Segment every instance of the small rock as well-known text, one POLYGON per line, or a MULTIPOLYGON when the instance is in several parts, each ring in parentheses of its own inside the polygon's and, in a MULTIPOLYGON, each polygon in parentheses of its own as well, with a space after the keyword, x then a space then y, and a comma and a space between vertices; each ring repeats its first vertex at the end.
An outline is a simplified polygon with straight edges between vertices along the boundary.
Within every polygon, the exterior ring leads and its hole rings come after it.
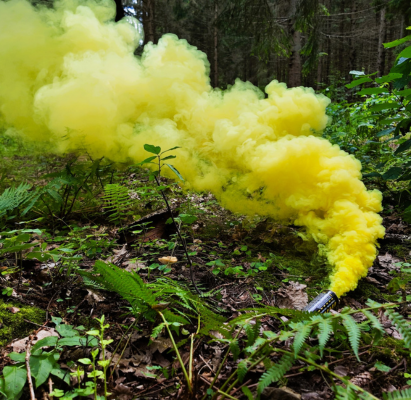
POLYGON ((19 311, 20 313, 20 309, 16 307, 10 307, 6 309, 8 310, 8 311, 14 314, 18 313, 19 311))

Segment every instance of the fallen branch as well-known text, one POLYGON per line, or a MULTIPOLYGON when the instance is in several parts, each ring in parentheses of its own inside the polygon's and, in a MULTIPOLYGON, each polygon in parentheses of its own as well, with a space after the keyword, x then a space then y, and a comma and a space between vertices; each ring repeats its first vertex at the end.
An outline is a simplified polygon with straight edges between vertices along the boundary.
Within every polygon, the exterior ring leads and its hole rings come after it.
POLYGON ((25 362, 27 371, 27 379, 29 387, 30 395, 30 400, 36 400, 31 376, 30 361, 30 351, 32 340, 34 336, 30 334, 26 350, 25 362))

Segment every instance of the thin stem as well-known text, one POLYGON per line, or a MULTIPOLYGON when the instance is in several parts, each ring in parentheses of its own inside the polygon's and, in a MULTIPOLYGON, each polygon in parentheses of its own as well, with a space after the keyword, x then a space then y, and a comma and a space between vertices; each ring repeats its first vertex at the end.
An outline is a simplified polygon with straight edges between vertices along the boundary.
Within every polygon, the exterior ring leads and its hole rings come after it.
POLYGON ((183 373, 187 382, 188 388, 190 393, 192 393, 192 388, 191 383, 182 359, 175 342, 168 323, 165 318, 161 312, 158 312, 162 319, 165 325, 168 332, 174 349, 176 353, 176 355, 183 371, 183 373))
POLYGON ((29 387, 30 395, 30 400, 36 400, 35 394, 34 391, 33 384, 31 376, 30 361, 30 350, 33 337, 33 335, 30 335, 26 350, 25 362, 26 366, 27 374, 27 379, 29 387))
MULTIPOLYGON (((166 204, 168 210, 171 216, 173 222, 176 228, 178 236, 183 246, 186 257, 188 262, 190 266, 190 277, 193 284, 197 293, 201 296, 203 296, 201 292, 198 288, 195 282, 193 269, 194 269, 190 256, 189 256, 186 244, 182 237, 179 227, 174 218, 173 213, 169 204, 166 196, 163 191, 164 190, 160 190, 160 192, 166 204)), ((161 186, 157 176, 155 176, 155 179, 158 186, 161 186)))
MULTIPOLYGON (((225 363, 229 353, 230 353, 230 349, 228 348, 226 353, 224 357, 222 362, 221 362, 219 367, 216 373, 210 386, 211 389, 214 385, 221 371, 221 370, 225 363)), ((233 340, 234 341, 237 339, 243 328, 242 326, 237 332, 233 340)), ((205 394, 202 399, 203 400, 205 400, 207 396, 207 394, 205 394)))
MULTIPOLYGON (((131 338, 133 332, 131 332, 123 349, 118 360, 111 373, 109 379, 111 379, 116 368, 122 358, 123 355, 131 338)), ((120 345, 123 338, 133 326, 137 321, 137 319, 135 319, 131 325, 127 328, 127 330, 123 336, 120 340, 110 359, 110 361, 109 366, 112 363, 114 356, 116 353, 120 345)))
POLYGON ((192 385, 193 367, 193 350, 194 338, 194 334, 192 334, 190 335, 191 341, 190 347, 189 364, 189 380, 191 385, 192 385))
MULTIPOLYGON (((304 362, 313 366, 326 373, 343 382, 345 385, 354 387, 356 391, 358 391, 362 393, 366 393, 371 398, 376 400, 380 400, 378 398, 374 396, 370 393, 362 388, 354 384, 348 380, 332 371, 327 367, 322 365, 320 365, 306 358, 299 355, 297 355, 297 358, 304 362)), ((278 352, 285 354, 293 354, 290 352, 282 349, 274 348, 273 351, 278 352)))

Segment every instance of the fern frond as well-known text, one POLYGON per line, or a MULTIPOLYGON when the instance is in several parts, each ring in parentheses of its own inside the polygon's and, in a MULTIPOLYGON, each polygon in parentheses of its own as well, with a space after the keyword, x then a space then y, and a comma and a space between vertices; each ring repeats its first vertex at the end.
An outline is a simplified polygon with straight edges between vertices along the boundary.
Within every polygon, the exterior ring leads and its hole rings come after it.
POLYGON ((150 334, 150 339, 155 339, 161 332, 164 328, 165 327, 165 323, 163 322, 156 326, 152 331, 151 336, 150 334))
POLYGON ((7 212, 15 209, 26 202, 30 199, 32 195, 29 191, 31 187, 31 185, 27 183, 22 183, 17 187, 11 187, 6 189, 0 196, 0 218, 6 215, 7 212))
POLYGON ((253 394, 250 389, 246 386, 242 386, 244 387, 241 387, 243 393, 247 398, 249 400, 253 400, 254 398, 253 394))
POLYGON ((238 342, 238 340, 234 340, 230 342, 229 348, 231 352, 233 355, 233 361, 236 362, 239 356, 241 351, 238 342))
POLYGON ((361 332, 360 334, 360 329, 356 322, 350 315, 342 314, 343 324, 346 328, 350 344, 352 348, 354 353, 359 361, 360 361, 358 353, 360 338, 361 332))
POLYGON ((335 386, 335 388, 336 400, 358 400, 359 398, 358 396, 352 387, 353 386, 348 385, 346 388, 338 385, 339 386, 335 386))
POLYGON ((238 365, 237 370, 237 375, 240 382, 241 382, 244 380, 245 374, 246 376, 248 365, 247 367, 247 362, 246 360, 242 360, 238 365))
POLYGON ((167 322, 171 323, 176 322, 186 326, 190 322, 183 317, 173 313, 173 312, 169 310, 165 310, 162 312, 164 317, 167 321, 167 322))
MULTIPOLYGON (((112 264, 107 264, 101 261, 96 261, 92 272, 79 271, 80 275, 84 276, 101 285, 106 289, 117 293, 120 295, 132 305, 133 309, 139 310, 143 307, 147 310, 156 304, 156 297, 153 293, 141 279, 137 273, 133 273, 123 270, 112 264)), ((154 309, 150 314, 155 315, 154 309)))
POLYGON ((305 341, 310 334, 313 326, 306 321, 305 323, 301 322, 292 326, 294 328, 292 329, 297 329, 297 332, 294 339, 293 346, 294 352, 294 356, 297 356, 301 349, 305 341))
POLYGON ((371 323, 372 327, 382 332, 383 333, 385 333, 385 331, 382 325, 377 317, 370 311, 366 310, 362 310, 362 312, 368 319, 371 323))
POLYGON ((411 327, 409 323, 404 318, 404 317, 397 312, 391 309, 388 309, 384 312, 393 323, 396 327, 401 335, 402 335, 405 345, 405 347, 410 348, 411 348, 411 327))
POLYGON ((83 282, 85 286, 91 288, 91 289, 100 290, 104 289, 104 287, 103 285, 98 283, 91 279, 86 276, 83 276, 83 282))
POLYGON ((244 325, 244 329, 246 333, 247 337, 247 342, 246 346, 248 347, 253 345, 259 335, 260 327, 261 327, 261 323, 259 320, 255 321, 255 324, 248 324, 244 325))
POLYGON ((387 393, 383 393, 383 399, 386 400, 411 400, 411 390, 410 388, 399 391, 395 391, 387 393))
POLYGON ((116 223, 120 223, 127 218, 128 213, 132 205, 132 201, 129 195, 128 188, 119 184, 108 184, 104 186, 105 193, 102 197, 105 203, 104 208, 110 213, 109 218, 112 221, 116 223))
POLYGON ((292 354, 285 354, 278 363, 274 365, 262 375, 258 383, 257 390, 260 395, 265 388, 269 386, 271 383, 276 382, 284 376, 286 372, 290 369, 293 364, 294 360, 295 360, 292 354))
POLYGON ((323 351, 325 347, 325 346, 329 339, 332 332, 333 332, 332 325, 331 321, 325 318, 319 317, 321 320, 319 323, 319 337, 318 335, 319 342, 319 346, 321 358, 323 357, 323 351))

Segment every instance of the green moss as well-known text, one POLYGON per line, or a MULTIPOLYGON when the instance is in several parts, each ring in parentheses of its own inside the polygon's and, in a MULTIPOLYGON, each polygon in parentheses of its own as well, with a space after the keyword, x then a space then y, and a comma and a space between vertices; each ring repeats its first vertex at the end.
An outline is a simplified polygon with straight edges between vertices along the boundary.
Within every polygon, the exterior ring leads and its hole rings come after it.
POLYGON ((396 361, 398 362, 404 358, 406 358, 409 363, 410 359, 410 355, 409 350, 405 348, 404 341, 402 340, 397 340, 389 336, 386 336, 380 340, 376 346, 371 347, 370 351, 375 355, 381 359, 385 358, 396 361))
POLYGON ((410 250, 410 245, 409 243, 407 244, 401 244, 391 245, 387 246, 389 252, 400 258, 405 258, 409 256, 410 250))
POLYGON ((0 331, 0 348, 11 342, 13 339, 26 337, 29 333, 35 329, 35 325, 31 324, 25 320, 40 324, 44 323, 45 317, 45 311, 35 307, 31 307, 17 303, 8 302, 4 303, 0 298, 0 324, 2 325, 0 331), (16 307, 20 309, 18 313, 13 314, 7 309, 11 307, 16 307))
POLYGON ((393 294, 383 293, 373 284, 369 283, 363 279, 359 281, 357 288, 353 291, 349 292, 349 296, 357 300, 364 302, 369 299, 371 299, 380 302, 395 302, 398 298, 398 294, 393 294))
MULTIPOLYGON (((329 285, 328 274, 329 276, 329 269, 321 258, 315 257, 313 261, 296 254, 286 255, 275 255, 270 266, 267 271, 258 273, 255 278, 259 285, 265 289, 273 290, 281 286, 283 278, 286 278, 291 281, 297 281, 307 285, 307 292, 310 298, 315 297, 318 293, 318 291, 325 290, 329 285), (309 282, 304 281, 308 278, 310 278, 309 282), (281 276, 281 272, 285 274, 285 276, 281 276), (277 273, 280 275, 273 275, 273 273, 277 273)), ((269 259, 269 255, 265 256, 269 259)))

